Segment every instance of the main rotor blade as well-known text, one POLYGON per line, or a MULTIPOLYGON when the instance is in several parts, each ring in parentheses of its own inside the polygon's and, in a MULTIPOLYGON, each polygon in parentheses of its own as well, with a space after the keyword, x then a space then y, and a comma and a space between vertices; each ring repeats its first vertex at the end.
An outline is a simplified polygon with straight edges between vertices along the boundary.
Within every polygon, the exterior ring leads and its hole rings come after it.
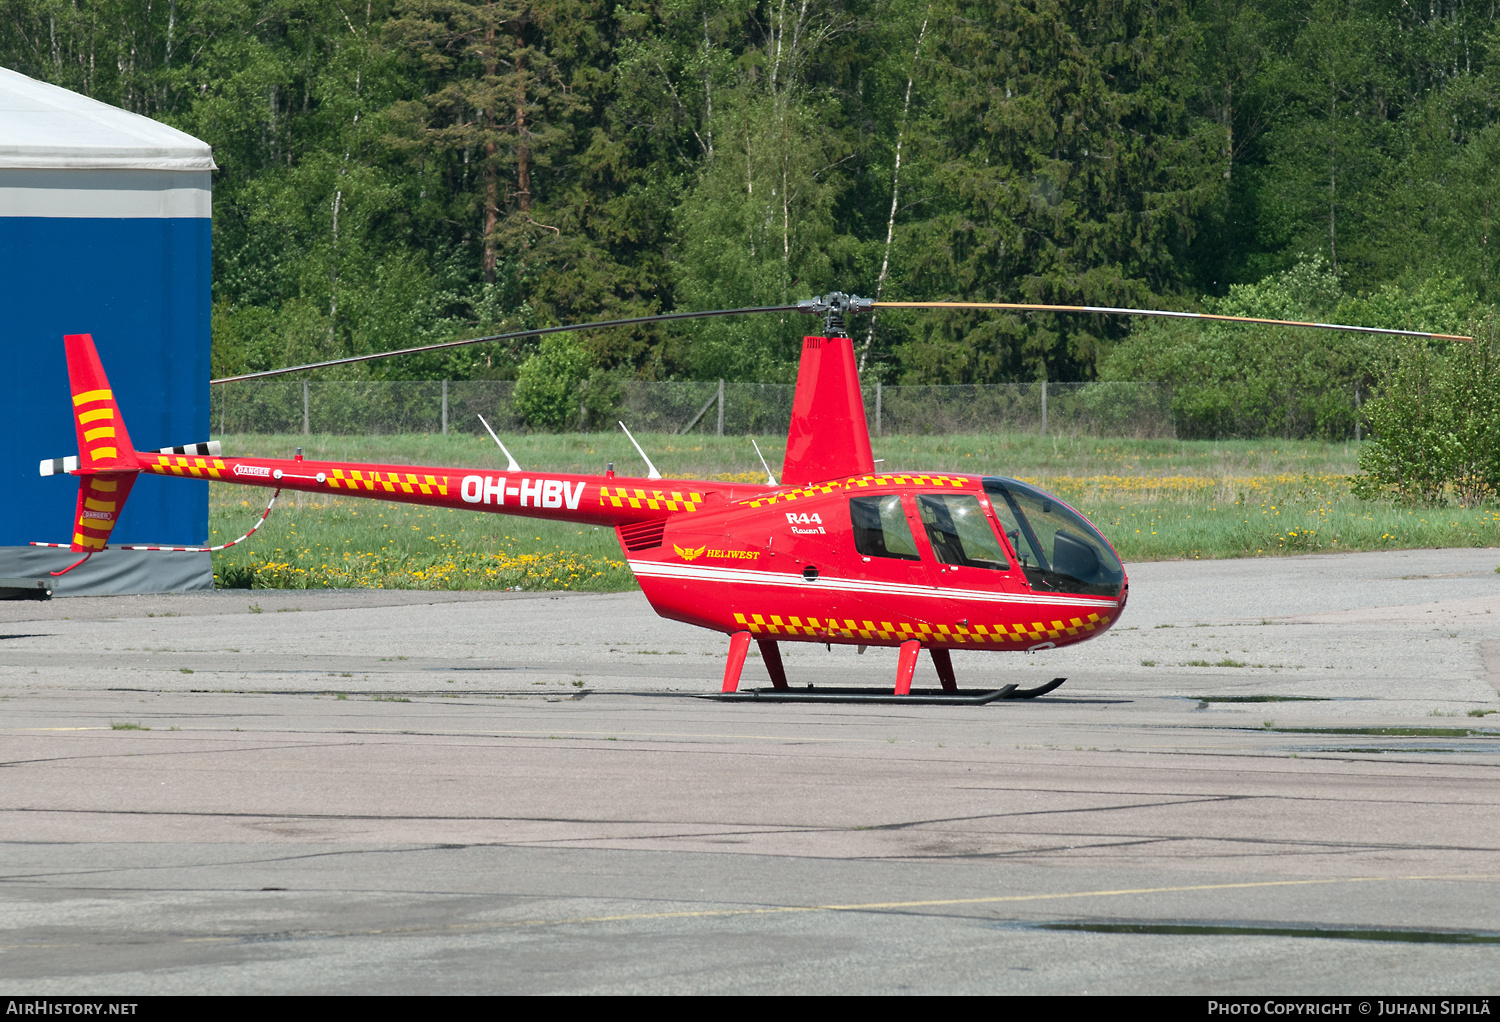
MULTIPOLYGON (((856 298, 865 308, 910 309, 953 309, 1120 315, 1296 327, 1453 341, 1473 341, 1470 336, 1348 325, 1186 312, 1105 307, 1014 303, 938 302, 869 302, 856 298)), ((211 385, 277 376, 309 370, 484 343, 535 337, 556 333, 680 320, 766 313, 822 311, 795 305, 785 305, 663 314, 549 327, 432 344, 385 352, 354 356, 209 380, 211 385)))
POLYGON ((540 336, 554 333, 678 320, 776 312, 798 312, 797 305, 674 313, 549 327, 433 344, 386 352, 355 356, 210 380, 210 385, 214 385, 275 376, 310 370, 424 352, 447 349, 482 343, 540 336))
POLYGON ((1137 316, 1286 326, 1454 341, 1473 341, 1469 336, 1313 322, 1289 321, 1251 317, 1230 316, 1200 313, 1103 307, 1004 303, 936 302, 877 302, 870 303, 873 308, 995 310, 1082 313, 1137 316))

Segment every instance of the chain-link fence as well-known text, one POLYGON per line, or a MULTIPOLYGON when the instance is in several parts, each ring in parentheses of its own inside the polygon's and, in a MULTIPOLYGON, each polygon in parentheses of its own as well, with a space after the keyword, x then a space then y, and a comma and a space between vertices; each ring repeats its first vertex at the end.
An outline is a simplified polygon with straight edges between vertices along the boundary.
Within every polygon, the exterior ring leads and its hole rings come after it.
MULTIPOLYGON (((211 423, 217 433, 256 434, 312 433, 346 435, 482 432, 480 414, 498 431, 517 432, 529 429, 513 406, 513 381, 366 381, 362 382, 258 380, 216 386, 211 391, 211 423)), ((1175 438, 1170 388, 1155 384, 1126 383, 949 385, 945 386, 866 386, 863 395, 869 427, 873 435, 1017 432, 1110 437, 1175 438)), ((611 415, 580 411, 578 430, 610 429, 618 417, 635 431, 733 435, 785 433, 791 418, 793 385, 716 382, 626 382, 613 385, 611 415)))

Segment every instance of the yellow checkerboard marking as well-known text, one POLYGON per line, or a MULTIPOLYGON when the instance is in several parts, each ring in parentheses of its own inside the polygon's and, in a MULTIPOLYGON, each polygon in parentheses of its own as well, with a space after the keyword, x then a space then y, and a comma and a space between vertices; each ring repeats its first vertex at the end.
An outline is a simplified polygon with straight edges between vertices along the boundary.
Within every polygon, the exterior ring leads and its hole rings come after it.
POLYGON ((334 469, 329 483, 330 487, 357 490, 362 486, 367 491, 374 491, 378 482, 379 472, 366 473, 361 470, 349 470, 347 475, 343 469, 334 469))
POLYGON ((938 624, 844 619, 753 614, 748 615, 736 612, 733 619, 753 634, 803 636, 822 639, 855 638, 905 641, 914 638, 924 642, 994 644, 1016 644, 1083 634, 1108 625, 1111 619, 1106 615, 1091 612, 1086 618, 1072 617, 1067 621, 1035 622, 1031 624, 993 625, 938 624))
POLYGON ((225 463, 222 459, 181 456, 155 455, 155 460, 145 465, 145 470, 156 474, 200 478, 224 479, 225 463))
POLYGON ((864 488, 874 486, 906 485, 925 486, 944 486, 963 487, 969 485, 970 479, 940 475, 889 475, 875 475, 852 478, 847 481, 846 485, 855 488, 864 488))
POLYGON ((362 488, 369 493, 378 489, 382 492, 431 495, 435 492, 443 497, 448 495, 448 482, 446 476, 439 479, 431 475, 418 476, 414 474, 358 470, 333 469, 326 481, 331 488, 356 491, 362 488))
POLYGON ((834 492, 846 485, 841 481, 836 481, 818 484, 796 490, 759 497, 743 502, 750 507, 758 507, 810 497, 823 495, 834 492))
POLYGON ((831 493, 842 488, 866 488, 874 486, 912 485, 917 486, 950 486, 960 488, 970 485, 971 479, 941 475, 903 475, 891 474, 854 477, 845 480, 822 483, 795 490, 767 495, 742 502, 751 507, 758 507, 831 493))
MULTIPOLYGON (((334 469, 326 481, 331 488, 382 492, 448 496, 448 483, 446 476, 440 478, 429 474, 419 475, 404 473, 334 469)), ((158 455, 154 462, 147 464, 146 469, 157 474, 217 479, 231 478, 222 459, 195 457, 158 455)))
POLYGON ((637 509, 648 508, 654 510, 682 511, 691 512, 696 510, 703 500, 702 494, 695 492, 684 493, 679 491, 666 492, 657 490, 648 491, 638 488, 600 486, 599 507, 609 506, 617 508, 628 507, 637 509))

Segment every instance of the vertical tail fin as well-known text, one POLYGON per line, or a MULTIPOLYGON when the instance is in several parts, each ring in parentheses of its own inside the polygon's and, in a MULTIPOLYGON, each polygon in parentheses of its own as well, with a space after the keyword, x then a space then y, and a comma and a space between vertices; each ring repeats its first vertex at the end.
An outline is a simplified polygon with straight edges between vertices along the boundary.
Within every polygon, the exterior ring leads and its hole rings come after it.
POLYGON ((851 339, 847 338, 805 337, 802 351, 782 478, 783 484, 798 485, 842 476, 873 472, 874 462, 851 339))
POLYGON ((77 472, 80 482, 71 550, 92 553, 105 547, 139 471, 135 452, 90 334, 65 336, 65 348, 79 449, 77 472))
POLYGON ((65 336, 65 346, 79 450, 80 473, 120 471, 135 472, 138 468, 134 450, 90 334, 65 336))

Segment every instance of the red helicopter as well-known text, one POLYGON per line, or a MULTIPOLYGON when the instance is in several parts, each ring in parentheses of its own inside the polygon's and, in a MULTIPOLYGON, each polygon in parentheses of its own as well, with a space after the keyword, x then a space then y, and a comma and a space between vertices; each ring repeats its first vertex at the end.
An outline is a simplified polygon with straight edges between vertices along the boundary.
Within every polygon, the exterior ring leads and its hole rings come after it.
MULTIPOLYGON (((1147 315, 1315 327, 1458 340, 1450 335, 1145 310, 982 303, 882 303, 836 293, 793 306, 668 315, 523 332, 503 338, 667 319, 791 310, 826 315, 824 335, 804 338, 782 476, 760 485, 661 478, 645 455, 648 477, 526 472, 511 459, 507 471, 313 461, 223 457, 216 442, 147 452, 134 449, 90 335, 64 338, 80 455, 41 462, 42 474, 76 474, 80 481, 72 543, 36 543, 85 554, 69 570, 104 548, 139 473, 344 495, 612 527, 649 603, 663 617, 726 633, 730 641, 720 697, 974 702, 1040 696, 1063 683, 1061 677, 1037 688, 959 694, 950 650, 1033 651, 1065 646, 1101 635, 1117 622, 1128 601, 1128 578, 1116 550, 1081 512, 1033 485, 1005 477, 946 472, 877 472, 852 347, 842 316, 875 308, 956 308, 1147 315), (791 690, 779 651, 782 641, 900 648, 894 689, 791 690), (737 693, 750 641, 756 641, 774 689, 737 693), (912 693, 913 670, 926 648, 941 680, 943 692, 912 693)), ((123 546, 140 551, 214 551, 249 538, 217 547, 123 546)), ((407 351, 501 339, 490 337, 407 351)))

